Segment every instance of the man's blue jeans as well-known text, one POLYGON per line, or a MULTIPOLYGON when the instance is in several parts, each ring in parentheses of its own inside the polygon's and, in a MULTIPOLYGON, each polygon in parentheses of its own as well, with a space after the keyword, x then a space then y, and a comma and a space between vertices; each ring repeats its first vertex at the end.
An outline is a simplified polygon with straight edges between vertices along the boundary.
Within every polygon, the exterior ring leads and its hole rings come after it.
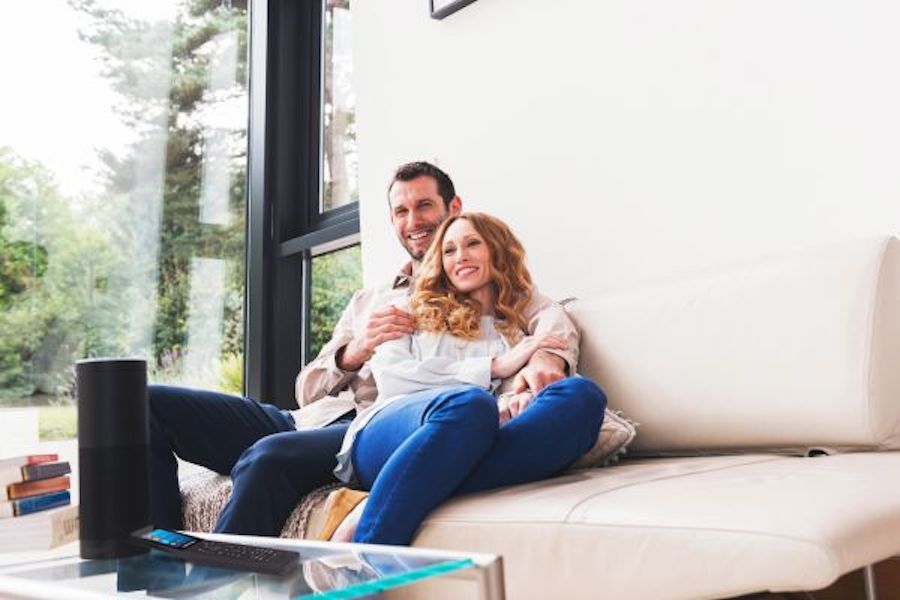
POLYGON ((419 525, 436 506, 451 496, 540 480, 558 473, 590 448, 596 440, 606 405, 605 395, 595 383, 582 377, 570 377, 543 388, 524 412, 500 427, 496 399, 482 388, 467 386, 419 392, 382 410, 358 435, 352 453, 353 466, 359 480, 371 493, 355 534, 355 542, 405 545, 410 543, 419 525))
POLYGON ((233 491, 216 524, 216 532, 275 536, 279 534, 291 512, 303 496, 326 484, 337 481, 332 472, 336 465, 336 456, 353 413, 326 427, 313 430, 297 431, 290 412, 244 398, 209 391, 157 385, 149 385, 151 517, 155 526, 173 529, 182 529, 182 506, 177 474, 176 455, 186 461, 201 465, 233 479, 233 491))

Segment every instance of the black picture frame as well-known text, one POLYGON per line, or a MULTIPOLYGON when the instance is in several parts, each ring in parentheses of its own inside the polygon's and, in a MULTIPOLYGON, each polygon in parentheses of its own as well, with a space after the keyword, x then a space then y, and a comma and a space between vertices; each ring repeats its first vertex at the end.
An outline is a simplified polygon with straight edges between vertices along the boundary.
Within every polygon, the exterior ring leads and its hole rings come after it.
POLYGON ((431 18, 440 20, 450 15, 475 2, 475 0, 429 0, 431 18))

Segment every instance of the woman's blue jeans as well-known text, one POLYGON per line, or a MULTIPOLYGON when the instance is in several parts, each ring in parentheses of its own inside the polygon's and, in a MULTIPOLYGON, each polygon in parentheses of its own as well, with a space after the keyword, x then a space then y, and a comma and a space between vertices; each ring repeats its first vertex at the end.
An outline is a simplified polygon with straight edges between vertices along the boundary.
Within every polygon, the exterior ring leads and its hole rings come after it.
POLYGON ((450 496, 540 480, 558 473, 590 448, 596 440, 606 405, 605 395, 593 381, 579 377, 570 377, 551 384, 539 392, 524 412, 500 427, 497 403, 493 396, 479 387, 469 386, 423 391, 388 406, 375 416, 356 438, 352 454, 354 469, 363 487, 372 490, 354 537, 355 542, 405 545, 410 543, 418 527, 430 511, 450 496))

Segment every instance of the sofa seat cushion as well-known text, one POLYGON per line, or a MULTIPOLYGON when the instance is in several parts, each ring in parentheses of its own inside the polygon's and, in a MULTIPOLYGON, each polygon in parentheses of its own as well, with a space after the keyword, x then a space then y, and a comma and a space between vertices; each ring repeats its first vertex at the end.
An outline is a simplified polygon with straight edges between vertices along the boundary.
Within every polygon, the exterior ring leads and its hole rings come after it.
POLYGON ((565 581, 566 591, 584 590, 583 598, 719 598, 761 591, 813 590, 826 587, 844 573, 900 552, 900 451, 805 458, 766 454, 627 460, 611 468, 578 471, 550 480, 463 497, 447 503, 430 515, 415 540, 416 546, 495 553, 503 555, 509 597, 519 600, 555 597, 556 582, 565 581))

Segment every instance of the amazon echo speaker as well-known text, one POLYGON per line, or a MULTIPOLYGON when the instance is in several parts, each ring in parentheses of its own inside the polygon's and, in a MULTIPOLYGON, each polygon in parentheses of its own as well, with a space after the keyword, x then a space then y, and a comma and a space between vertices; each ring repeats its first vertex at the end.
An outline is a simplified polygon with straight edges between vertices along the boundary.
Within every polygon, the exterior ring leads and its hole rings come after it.
POLYGON ((78 415, 80 552, 83 559, 117 558, 146 552, 128 541, 130 532, 149 525, 149 479, 147 370, 145 361, 137 359, 93 359, 76 362, 78 415))

